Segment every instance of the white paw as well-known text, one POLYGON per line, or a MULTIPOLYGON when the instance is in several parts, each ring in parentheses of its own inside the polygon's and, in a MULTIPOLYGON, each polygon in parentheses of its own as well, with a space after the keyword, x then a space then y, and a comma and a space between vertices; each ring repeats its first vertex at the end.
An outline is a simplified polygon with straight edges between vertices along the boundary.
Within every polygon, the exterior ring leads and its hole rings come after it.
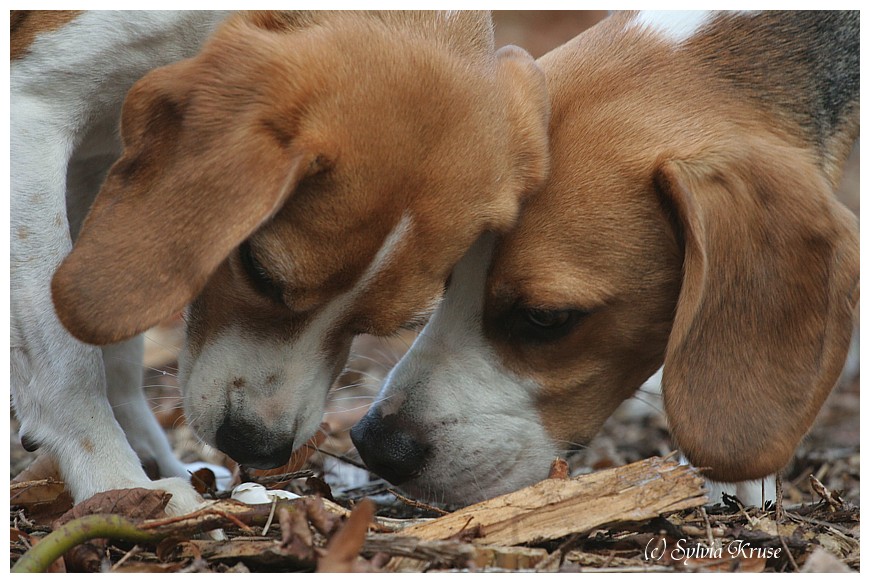
POLYGON ((172 477, 154 481, 145 486, 152 489, 164 490, 172 495, 165 511, 169 516, 176 516, 190 513, 202 506, 205 502, 188 481, 181 478, 172 477))

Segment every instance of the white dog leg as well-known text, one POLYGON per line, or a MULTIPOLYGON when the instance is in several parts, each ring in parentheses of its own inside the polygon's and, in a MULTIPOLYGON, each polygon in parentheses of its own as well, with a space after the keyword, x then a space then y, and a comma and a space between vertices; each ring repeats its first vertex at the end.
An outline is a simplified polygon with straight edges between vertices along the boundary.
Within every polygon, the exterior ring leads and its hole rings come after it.
POLYGON ((116 419, 124 430, 128 441, 145 467, 154 462, 161 477, 189 477, 186 469, 173 454, 165 433, 156 420, 141 388, 142 374, 143 340, 140 336, 127 341, 103 347, 102 351, 106 374, 108 397, 116 419))

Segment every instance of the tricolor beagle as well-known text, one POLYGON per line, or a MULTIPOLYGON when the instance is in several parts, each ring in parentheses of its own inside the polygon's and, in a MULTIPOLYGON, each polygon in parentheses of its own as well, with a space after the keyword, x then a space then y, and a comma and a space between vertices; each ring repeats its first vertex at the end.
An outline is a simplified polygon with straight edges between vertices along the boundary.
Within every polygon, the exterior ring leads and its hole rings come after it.
POLYGON ((66 484, 77 501, 105 489, 145 485, 173 492, 171 512, 187 511, 198 503, 192 488, 177 478, 150 483, 139 458, 156 458, 162 476, 182 474, 138 389, 141 343, 130 339, 187 306, 188 334, 180 368, 186 417, 200 437, 244 464, 264 468, 280 465, 318 429, 328 388, 341 370, 355 333, 390 334, 435 303, 453 266, 484 230, 505 231, 514 224, 522 197, 541 185, 547 170, 547 97, 542 73, 528 54, 514 47, 495 52, 490 16, 484 12, 249 12, 229 16, 204 12, 118 12, 13 14, 11 80, 12 215, 12 390, 23 443, 56 456, 66 484))
POLYGON ((484 236, 455 269, 444 300, 407 355, 390 374, 376 404, 351 433, 368 466, 418 496, 466 503, 512 490, 544 478, 554 455, 589 442, 609 415, 663 364, 663 402, 675 443, 712 481, 739 482, 761 479, 786 465, 840 374, 848 350, 859 292, 858 220, 832 194, 859 129, 859 17, 857 12, 628 12, 611 17, 540 59, 551 101, 551 174, 544 188, 525 204, 518 227, 505 237, 484 236))

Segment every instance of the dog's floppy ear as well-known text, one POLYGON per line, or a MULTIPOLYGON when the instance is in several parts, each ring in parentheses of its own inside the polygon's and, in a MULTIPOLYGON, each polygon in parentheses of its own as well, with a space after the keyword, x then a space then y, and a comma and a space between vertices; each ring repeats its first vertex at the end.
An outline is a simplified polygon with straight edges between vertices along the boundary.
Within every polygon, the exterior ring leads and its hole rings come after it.
POLYGON ((500 75, 509 94, 507 101, 507 113, 514 132, 510 142, 513 149, 513 173, 520 186, 520 192, 525 195, 535 192, 542 186, 549 173, 549 145, 548 130, 550 114, 550 102, 544 73, 529 53, 520 47, 509 45, 498 50, 497 55, 500 75))
MULTIPOLYGON (((57 313, 68 330, 79 339, 94 344, 114 343, 141 332, 180 310, 194 298, 227 255, 280 208, 309 169, 313 159, 289 137, 275 134, 268 124, 241 123, 214 129, 211 136, 207 120, 200 120, 198 131, 185 134, 181 128, 188 122, 190 93, 188 62, 182 62, 151 72, 136 84, 126 99, 122 116, 123 155, 111 169, 85 221, 71 254, 64 260, 52 280, 52 293, 57 313)), ((214 117, 231 116, 233 112, 209 111, 214 117)))
POLYGON ((664 362, 663 397, 674 440, 694 465, 704 468, 711 479, 732 482, 759 478, 777 471, 787 464, 839 376, 848 350, 859 289, 859 253, 857 219, 832 196, 832 188, 803 151, 760 138, 754 143, 740 143, 734 150, 703 154, 690 160, 664 160, 658 165, 654 181, 664 204, 672 214, 685 251, 683 282, 664 362))

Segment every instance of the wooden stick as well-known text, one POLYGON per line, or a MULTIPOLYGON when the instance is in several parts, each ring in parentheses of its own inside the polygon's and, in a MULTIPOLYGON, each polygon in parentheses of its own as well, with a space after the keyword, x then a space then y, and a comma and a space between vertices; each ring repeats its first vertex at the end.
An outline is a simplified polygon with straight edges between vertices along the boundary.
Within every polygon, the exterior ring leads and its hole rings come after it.
MULTIPOLYGON (((664 513, 699 506, 707 502, 703 487, 703 479, 692 467, 659 458, 651 458, 628 465, 570 479, 548 479, 527 488, 470 506, 424 524, 408 527, 402 531, 402 536, 413 536, 426 540, 445 540, 465 531, 477 531, 480 535, 472 542, 476 544, 510 546, 553 539, 572 534, 585 533, 608 524, 648 520, 664 513)), ((413 560, 396 558, 388 563, 387 570, 418 570, 423 566, 413 560)))
POLYGON ((403 536, 414 536, 428 540, 445 539, 457 535, 462 529, 471 530, 479 527, 481 536, 476 543, 508 546, 557 538, 579 532, 585 532, 615 522, 648 520, 664 513, 698 506, 708 501, 703 491, 703 480, 691 467, 658 458, 651 458, 628 465, 570 479, 545 480, 527 488, 470 506, 425 524, 410 527, 402 531, 403 536))

